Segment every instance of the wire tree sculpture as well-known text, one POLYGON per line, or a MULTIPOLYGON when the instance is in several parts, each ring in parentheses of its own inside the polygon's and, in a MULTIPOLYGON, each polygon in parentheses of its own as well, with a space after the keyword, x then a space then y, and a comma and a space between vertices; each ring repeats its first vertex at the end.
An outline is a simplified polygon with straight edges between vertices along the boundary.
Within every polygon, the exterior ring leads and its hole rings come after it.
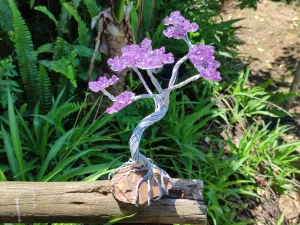
POLYGON ((110 114, 117 112, 129 104, 138 100, 148 98, 153 99, 155 104, 155 110, 141 121, 134 130, 129 142, 131 154, 131 158, 119 168, 114 171, 112 175, 115 175, 121 171, 126 171, 120 176, 113 177, 111 183, 113 185, 120 179, 125 179, 132 173, 144 172, 146 174, 136 183, 134 204, 139 206, 139 188, 143 182, 147 182, 148 196, 147 202, 149 206, 153 197, 152 195, 153 181, 159 189, 159 195, 156 200, 160 199, 164 194, 168 194, 167 182, 174 183, 165 171, 154 164, 152 160, 140 153, 139 147, 143 133, 148 127, 161 120, 168 113, 170 93, 174 90, 182 87, 189 83, 202 77, 208 80, 221 81, 220 73, 216 70, 221 64, 214 58, 214 47, 202 44, 198 45, 193 45, 190 41, 187 34, 189 32, 194 32, 198 30, 198 25, 189 21, 182 16, 178 10, 169 14, 171 15, 164 20, 164 24, 170 26, 162 32, 166 37, 184 40, 188 46, 189 52, 176 63, 173 69, 168 88, 163 89, 153 74, 152 69, 163 67, 163 64, 174 63, 174 58, 172 53, 165 53, 165 47, 153 50, 149 39, 144 39, 140 45, 131 45, 125 46, 122 50, 122 55, 108 60, 108 63, 113 71, 121 71, 127 68, 131 68, 138 76, 146 90, 148 94, 135 95, 135 93, 129 91, 125 91, 115 97, 105 89, 118 81, 118 77, 114 75, 109 79, 105 77, 99 77, 98 81, 89 82, 89 87, 91 91, 96 92, 102 91, 114 104, 105 111, 110 114), (175 84, 178 74, 179 67, 188 59, 192 62, 200 74, 195 75, 178 84, 175 84), (148 76, 149 76, 157 92, 152 92, 145 81, 140 70, 146 70, 148 76), (156 176, 154 170, 159 171, 160 176, 156 176))

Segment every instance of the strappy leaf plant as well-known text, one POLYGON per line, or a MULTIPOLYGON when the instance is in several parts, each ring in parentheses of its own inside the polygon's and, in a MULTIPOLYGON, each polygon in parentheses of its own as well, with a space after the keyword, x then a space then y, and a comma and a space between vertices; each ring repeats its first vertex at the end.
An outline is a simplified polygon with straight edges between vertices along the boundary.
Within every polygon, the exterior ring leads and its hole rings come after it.
POLYGON ((95 107, 91 107, 87 114, 82 118, 80 124, 75 120, 73 124, 68 121, 68 116, 73 113, 81 114, 87 103, 77 103, 69 102, 59 105, 63 93, 59 94, 58 98, 54 100, 53 105, 47 114, 43 115, 39 114, 39 107, 37 106, 34 113, 26 117, 23 116, 24 109, 18 110, 14 108, 13 99, 8 91, 8 113, 7 118, 0 116, 1 127, 0 140, 0 151, 1 163, 0 168, 2 176, 9 180, 50 181, 77 180, 77 179, 94 180, 110 172, 111 166, 120 164, 117 156, 110 153, 104 153, 107 149, 122 148, 122 145, 118 145, 118 140, 113 138, 108 134, 109 128, 106 124, 113 118, 108 115, 94 118, 93 124, 89 123, 90 117, 95 107), (71 127, 66 130, 67 126, 71 127))

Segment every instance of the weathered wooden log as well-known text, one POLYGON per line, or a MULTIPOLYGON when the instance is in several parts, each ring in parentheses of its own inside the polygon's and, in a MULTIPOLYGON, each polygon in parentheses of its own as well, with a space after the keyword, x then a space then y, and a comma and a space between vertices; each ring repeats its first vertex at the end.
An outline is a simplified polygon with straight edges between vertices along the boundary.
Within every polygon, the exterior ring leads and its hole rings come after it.
POLYGON ((141 206, 137 207, 116 201, 111 192, 109 185, 109 181, 85 182, 51 182, 47 183, 35 182, 0 182, 0 223, 13 223, 20 222, 24 223, 53 222, 67 222, 90 223, 104 223, 114 218, 135 214, 133 217, 119 221, 125 223, 149 223, 172 224, 174 223, 205 224, 206 220, 206 208, 203 202, 202 190, 203 186, 203 182, 198 180, 175 180, 175 185, 170 191, 168 196, 164 196, 161 200, 152 202, 151 206, 141 206))

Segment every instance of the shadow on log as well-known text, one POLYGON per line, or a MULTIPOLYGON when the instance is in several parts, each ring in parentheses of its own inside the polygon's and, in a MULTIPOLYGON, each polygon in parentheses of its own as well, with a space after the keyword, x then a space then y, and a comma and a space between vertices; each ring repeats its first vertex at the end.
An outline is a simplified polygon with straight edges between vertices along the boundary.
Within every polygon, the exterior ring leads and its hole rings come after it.
POLYGON ((133 205, 116 201, 111 192, 109 185, 109 181, 85 182, 52 182, 48 183, 34 182, 0 182, 0 223, 15 223, 19 222, 26 223, 38 223, 42 222, 51 223, 57 222, 96 223, 103 223, 107 222, 111 219, 135 214, 135 216, 120 221, 120 223, 149 223, 172 224, 176 223, 187 224, 206 224, 206 208, 203 202, 202 190, 203 188, 203 182, 198 180, 184 180, 178 179, 168 195, 161 200, 152 202, 151 206, 141 206, 137 208, 133 205))

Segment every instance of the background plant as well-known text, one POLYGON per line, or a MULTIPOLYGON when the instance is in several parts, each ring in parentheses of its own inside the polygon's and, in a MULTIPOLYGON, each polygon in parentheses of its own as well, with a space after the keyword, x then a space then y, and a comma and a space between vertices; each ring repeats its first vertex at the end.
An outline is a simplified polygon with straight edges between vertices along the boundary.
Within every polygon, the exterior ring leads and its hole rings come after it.
MULTIPOLYGON (((7 107, 7 93, 10 91, 16 94, 16 95, 23 92, 21 89, 19 83, 14 80, 13 79, 18 76, 18 74, 15 69, 15 67, 12 63, 12 58, 10 57, 0 61, 0 82, 1 80, 0 87, 0 91, 1 107, 4 109, 8 108, 7 107)), ((18 98, 15 96, 14 101, 18 98)))

